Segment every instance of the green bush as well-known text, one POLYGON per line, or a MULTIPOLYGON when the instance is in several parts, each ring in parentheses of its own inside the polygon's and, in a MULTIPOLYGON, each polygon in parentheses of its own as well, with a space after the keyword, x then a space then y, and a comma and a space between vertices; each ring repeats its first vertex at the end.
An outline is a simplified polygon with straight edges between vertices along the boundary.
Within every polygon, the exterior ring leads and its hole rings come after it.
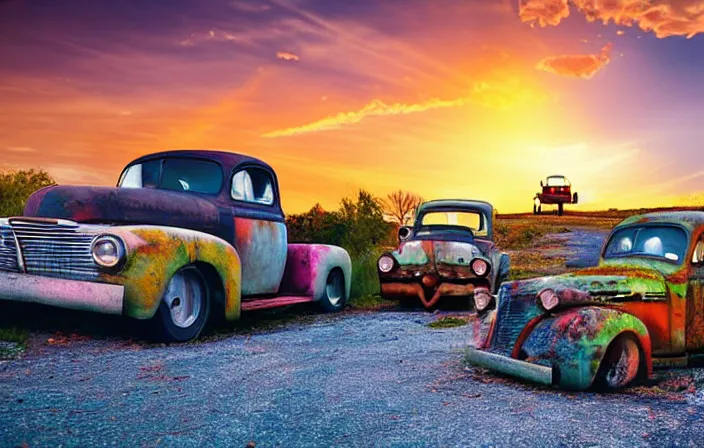
POLYGON ((49 174, 42 170, 37 171, 33 170, 27 170, 11 171, 0 173, 0 216, 4 217, 11 216, 19 216, 23 214, 25 204, 29 196, 38 189, 55 184, 54 180, 49 174))
POLYGON ((368 296, 378 295, 380 291, 380 286, 378 278, 377 261, 384 249, 374 249, 362 254, 358 254, 352 255, 352 282, 350 296, 351 299, 357 299, 368 296))

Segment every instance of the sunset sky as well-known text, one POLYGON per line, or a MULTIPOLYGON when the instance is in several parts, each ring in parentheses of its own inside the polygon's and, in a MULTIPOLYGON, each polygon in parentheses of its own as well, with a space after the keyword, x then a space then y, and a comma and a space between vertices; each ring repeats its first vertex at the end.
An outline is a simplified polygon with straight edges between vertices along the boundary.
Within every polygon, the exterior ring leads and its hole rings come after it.
POLYGON ((330 209, 362 187, 379 196, 400 188, 427 198, 471 198, 491 201, 500 212, 529 211, 540 180, 551 174, 566 174, 580 195, 579 209, 676 205, 704 199, 704 0, 573 0, 568 7, 567 0, 108 0, 0 0, 0 169, 45 168, 61 183, 114 185, 123 165, 148 152, 177 148, 226 149, 260 157, 277 169, 286 213, 304 212, 317 202, 330 209))

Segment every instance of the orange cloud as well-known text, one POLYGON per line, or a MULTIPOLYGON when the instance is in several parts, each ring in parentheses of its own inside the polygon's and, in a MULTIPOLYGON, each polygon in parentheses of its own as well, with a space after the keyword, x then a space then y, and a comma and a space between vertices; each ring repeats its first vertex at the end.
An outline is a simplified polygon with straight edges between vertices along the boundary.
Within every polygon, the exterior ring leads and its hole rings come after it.
POLYGON ((290 52, 282 51, 281 51, 276 53, 276 57, 283 60, 290 61, 298 61, 301 59, 295 54, 290 52))
POLYGON ((549 25, 556 26, 560 23, 562 19, 567 18, 570 14, 568 0, 520 0, 519 5, 519 16, 523 22, 534 24, 536 21, 542 28, 549 25))
POLYGON ((368 117, 375 116, 398 115, 416 113, 426 111, 432 109, 454 107, 464 105, 465 99, 449 100, 445 100, 433 99, 424 103, 414 104, 407 104, 399 103, 387 104, 382 101, 377 99, 372 101, 359 110, 350 112, 342 112, 313 122, 305 125, 270 132, 262 135, 262 137, 272 138, 277 137, 290 136, 341 128, 347 125, 356 124, 368 117))
POLYGON ((610 62, 610 54, 612 50, 612 44, 610 43, 602 48, 600 54, 596 55, 564 55, 547 57, 543 59, 536 65, 536 69, 560 75, 589 79, 610 62))
POLYGON ((543 91, 528 83, 519 76, 509 76, 489 75, 484 80, 475 82, 471 91, 461 96, 457 95, 454 99, 443 100, 435 98, 415 103, 403 103, 399 102, 388 104, 379 99, 374 99, 358 110, 342 112, 303 125, 271 131, 260 135, 266 138, 272 138, 290 136, 340 129, 347 126, 357 124, 369 117, 406 115, 420 113, 436 109, 454 108, 470 105, 501 111, 531 108, 545 104, 549 99, 549 95, 543 91))
MULTIPOLYGON (((684 36, 690 38, 697 34, 704 32, 704 0, 572 0, 571 4, 591 22, 601 20, 605 25, 613 21, 616 25, 627 26, 638 26, 642 31, 653 32, 659 39, 671 36, 684 36)), ((533 24, 537 23, 543 27, 550 25, 555 26, 569 16, 570 9, 568 0, 519 0, 519 14, 522 21, 533 24)))

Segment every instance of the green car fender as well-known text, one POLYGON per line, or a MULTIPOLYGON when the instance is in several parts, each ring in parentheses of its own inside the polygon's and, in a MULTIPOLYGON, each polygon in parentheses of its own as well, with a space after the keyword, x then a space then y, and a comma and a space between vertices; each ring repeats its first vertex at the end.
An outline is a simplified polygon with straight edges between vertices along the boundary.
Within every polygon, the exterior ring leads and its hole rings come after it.
POLYGON ((559 385, 565 388, 582 390, 588 388, 593 384, 602 361, 611 343, 620 336, 628 334, 636 338, 642 350, 641 365, 649 376, 652 368, 650 336, 644 324, 635 316, 614 308, 593 306, 571 308, 549 315, 538 322, 522 344, 514 352, 519 359, 549 366, 557 370, 556 375, 559 385))
MULTIPOLYGON (((138 319, 148 319, 154 316, 170 279, 181 268, 192 265, 197 267, 207 283, 211 298, 223 307, 224 318, 234 320, 240 317, 241 291, 241 261, 235 248, 224 240, 205 233, 178 228, 151 226, 125 226, 112 228, 106 234, 117 236, 126 244, 126 254, 124 263, 118 272, 102 274, 102 282, 124 285, 123 314, 138 319)), ((215 304, 211 302, 211 311, 215 304)))

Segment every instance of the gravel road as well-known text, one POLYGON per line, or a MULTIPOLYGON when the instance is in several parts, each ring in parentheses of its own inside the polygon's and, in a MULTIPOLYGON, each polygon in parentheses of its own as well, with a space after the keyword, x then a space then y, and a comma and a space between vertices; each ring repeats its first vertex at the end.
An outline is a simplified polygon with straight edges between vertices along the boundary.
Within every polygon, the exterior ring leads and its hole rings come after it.
POLYGON ((130 341, 115 332, 94 331, 91 326, 78 336, 59 338, 51 332, 33 332, 27 353, 22 359, 0 363, 0 447, 121 446, 244 447, 251 441, 258 447, 331 447, 597 446, 618 447, 649 446, 700 446, 704 437, 704 395, 697 387, 704 379, 699 369, 682 370, 664 377, 658 386, 643 387, 614 394, 570 393, 527 385, 467 368, 461 363, 468 338, 467 327, 438 330, 426 326, 439 316, 419 311, 388 311, 384 312, 346 312, 338 315, 308 317, 273 330, 231 334, 198 343, 176 346, 150 345, 130 341))

